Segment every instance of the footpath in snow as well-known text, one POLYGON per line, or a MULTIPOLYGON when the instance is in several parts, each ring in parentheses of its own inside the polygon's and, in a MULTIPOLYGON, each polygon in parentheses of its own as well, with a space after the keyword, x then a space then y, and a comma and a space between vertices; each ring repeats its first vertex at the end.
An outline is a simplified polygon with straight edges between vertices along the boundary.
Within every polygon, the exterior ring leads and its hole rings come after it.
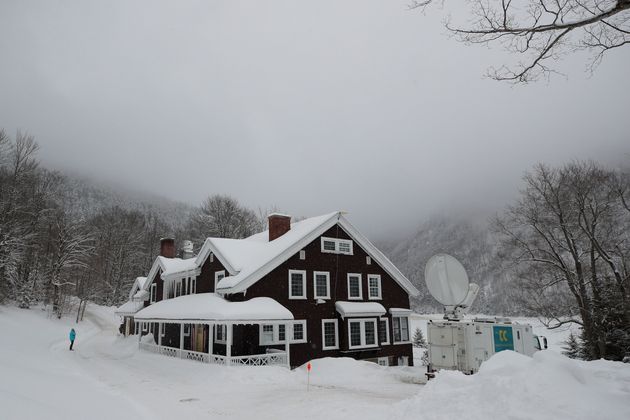
POLYGON ((322 359, 313 361, 310 391, 306 391, 307 373, 303 367, 292 371, 279 367, 223 367, 170 358, 138 351, 136 337, 124 338, 117 336, 117 319, 110 308, 88 306, 85 321, 76 326, 71 319, 49 319, 41 309, 24 310, 0 305, 0 419, 169 419, 173 418, 286 419, 489 419, 581 419, 630 420, 630 365, 606 361, 582 362, 568 359, 551 350, 539 353, 532 359, 512 352, 502 352, 484 364, 478 375, 466 376, 457 372, 443 372, 426 385, 415 384, 423 375, 423 368, 385 368, 372 363, 343 359, 322 359), (73 325, 77 330, 76 352, 68 351, 67 333, 73 325))

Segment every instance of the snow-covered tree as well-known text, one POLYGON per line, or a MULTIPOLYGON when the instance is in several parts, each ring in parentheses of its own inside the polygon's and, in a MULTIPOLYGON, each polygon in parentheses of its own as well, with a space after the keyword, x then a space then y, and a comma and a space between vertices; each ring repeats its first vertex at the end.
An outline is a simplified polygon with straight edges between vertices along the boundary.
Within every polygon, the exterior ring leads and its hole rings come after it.
POLYGON ((581 352, 579 340, 577 336, 571 332, 564 344, 562 354, 570 358, 576 359, 580 359, 582 355, 581 352))
POLYGON ((419 348, 427 348, 427 343, 425 339, 424 335, 421 329, 420 328, 416 328, 414 332, 413 338, 412 341, 413 346, 419 348))

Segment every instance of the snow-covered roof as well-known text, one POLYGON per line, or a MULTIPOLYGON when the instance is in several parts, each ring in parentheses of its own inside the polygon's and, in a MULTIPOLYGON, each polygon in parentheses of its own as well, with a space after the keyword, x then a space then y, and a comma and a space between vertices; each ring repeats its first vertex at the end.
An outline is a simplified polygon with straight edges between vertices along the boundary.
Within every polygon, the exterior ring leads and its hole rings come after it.
POLYGON ((115 310, 115 314, 120 315, 132 315, 137 313, 144 306, 144 302, 131 301, 127 301, 122 305, 115 310))
POLYGON ((159 301, 138 312, 135 316, 135 320, 169 320, 228 321, 293 320, 293 314, 285 307, 273 299, 266 297, 259 297, 241 302, 231 302, 214 293, 200 293, 159 301))
POLYGON ((367 316, 381 316, 386 314, 386 309, 379 302, 359 302, 337 301, 335 307, 338 313, 344 318, 348 317, 367 316))
POLYGON ((147 277, 136 277, 132 286, 129 296, 130 300, 134 298, 134 296, 138 290, 142 290, 143 289, 147 279, 147 277))
POLYGON ((137 301, 143 301, 148 300, 150 295, 148 291, 144 290, 140 290, 132 296, 132 300, 137 301))
POLYGON ((390 314, 395 315, 408 315, 412 313, 412 311, 411 309, 403 308, 390 308, 389 310, 390 314))
POLYGON ((379 264, 410 294, 416 296, 419 292, 405 276, 364 236, 338 211, 324 215, 310 218, 292 224, 289 231, 272 241, 268 240, 268 230, 241 240, 233 239, 207 238, 197 258, 197 263, 202 265, 210 252, 214 253, 230 273, 218 283, 217 290, 223 293, 236 293, 243 292, 250 286, 263 277, 333 226, 337 224, 361 247, 379 264))
POLYGON ((227 294, 244 292, 248 288, 336 224, 340 226, 358 245, 398 283, 411 295, 416 296, 420 293, 413 285, 391 262, 387 257, 383 254, 344 217, 341 212, 338 211, 292 223, 290 230, 274 240, 269 242, 269 232, 265 231, 243 239, 207 238, 196 258, 188 259, 157 257, 149 274, 144 289, 146 290, 160 268, 164 279, 182 277, 199 274, 202 266, 212 252, 225 267, 229 275, 223 278, 217 285, 217 291, 227 294))

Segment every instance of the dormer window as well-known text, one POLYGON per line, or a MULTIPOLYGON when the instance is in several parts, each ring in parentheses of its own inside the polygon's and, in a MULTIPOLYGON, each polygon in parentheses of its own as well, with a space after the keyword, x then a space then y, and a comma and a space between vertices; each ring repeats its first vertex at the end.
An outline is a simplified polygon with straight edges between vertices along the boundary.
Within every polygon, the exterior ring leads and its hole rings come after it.
POLYGON ((333 238, 321 237, 321 252, 328 253, 332 253, 348 255, 353 255, 353 242, 350 240, 333 238))

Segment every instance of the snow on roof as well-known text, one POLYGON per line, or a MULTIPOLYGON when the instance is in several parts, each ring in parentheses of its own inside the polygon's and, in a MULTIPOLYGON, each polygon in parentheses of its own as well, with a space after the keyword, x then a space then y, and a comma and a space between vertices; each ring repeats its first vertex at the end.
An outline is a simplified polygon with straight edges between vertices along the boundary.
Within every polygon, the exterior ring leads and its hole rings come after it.
POLYGON ((149 292, 145 290, 140 290, 132 296, 132 300, 139 301, 144 301, 148 299, 149 297, 149 292))
POLYGON ((161 264, 163 268, 162 273, 163 276, 167 276, 192 270, 196 270, 197 266, 194 258, 187 259, 175 258, 169 258, 161 256, 157 257, 161 264))
POLYGON ((143 288, 145 283, 147 279, 147 277, 137 277, 135 281, 136 281, 140 289, 142 289, 143 288))
POLYGON ((272 241, 268 241, 268 231, 261 232, 242 240, 209 238, 207 242, 215 249, 215 253, 220 260, 227 263, 233 270, 230 275, 221 280, 218 285, 218 289, 226 289, 234 287, 275 258, 280 256, 298 242, 311 234, 324 224, 335 221, 339 213, 335 212, 320 216, 314 217, 294 223, 289 231, 272 241))
POLYGON ((139 311, 144 306, 144 302, 131 301, 127 301, 122 305, 115 310, 115 314, 120 315, 132 315, 139 311))
POLYGON ((343 318, 347 317, 366 316, 380 316, 386 314, 386 310, 380 303, 374 302, 359 302, 337 301, 335 304, 335 308, 343 318))
POLYGON ((266 297, 258 297, 242 302, 231 302, 214 293, 203 293, 183 296, 158 302, 136 313, 135 318, 141 320, 209 320, 228 321, 273 320, 294 320, 293 314, 286 308, 273 299, 266 297))
POLYGON ((407 314, 411 314, 412 312, 412 310, 411 309, 401 308, 390 308, 389 310, 390 314, 395 315, 400 314, 402 315, 407 314))

